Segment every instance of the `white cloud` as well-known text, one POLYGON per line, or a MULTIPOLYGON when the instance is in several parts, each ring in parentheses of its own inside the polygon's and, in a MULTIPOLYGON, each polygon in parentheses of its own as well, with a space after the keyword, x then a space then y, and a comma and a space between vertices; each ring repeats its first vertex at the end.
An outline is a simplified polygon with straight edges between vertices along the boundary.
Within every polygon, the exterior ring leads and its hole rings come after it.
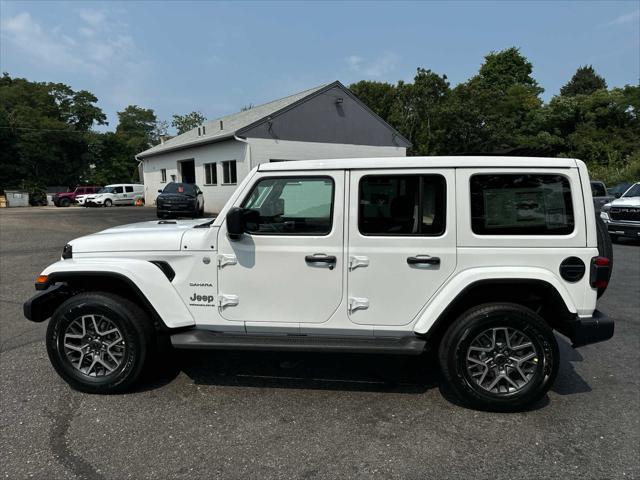
POLYGON ((345 58, 345 61, 352 71, 368 77, 381 77, 395 70, 397 63, 398 57, 395 53, 387 52, 371 60, 369 60, 357 55, 352 55, 345 58))
POLYGON ((620 25, 629 23, 636 22, 640 19, 640 9, 636 10, 619 16, 606 24, 607 26, 620 25))
POLYGON ((137 61, 135 43, 121 23, 112 20, 105 10, 82 10, 77 13, 75 28, 62 29, 58 26, 48 29, 28 12, 22 12, 2 20, 0 24, 2 32, 2 40, 27 56, 34 62, 76 72, 86 72, 98 76, 109 75, 132 62, 137 61))

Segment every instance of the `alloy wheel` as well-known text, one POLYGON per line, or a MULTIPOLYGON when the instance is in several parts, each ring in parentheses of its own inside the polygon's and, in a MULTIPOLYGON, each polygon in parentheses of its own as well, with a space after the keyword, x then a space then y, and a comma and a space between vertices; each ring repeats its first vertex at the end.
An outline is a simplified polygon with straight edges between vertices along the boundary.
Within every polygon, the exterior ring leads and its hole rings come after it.
POLYGON ((468 348, 466 358, 466 365, 467 373, 475 384, 482 389, 492 394, 503 395, 512 394, 520 391, 531 382, 540 366, 539 360, 540 356, 535 345, 525 333, 515 328, 507 327, 498 327, 485 330, 475 337, 468 348))
POLYGON ((103 315, 93 314, 79 317, 70 322, 64 333, 63 342, 64 352, 67 359, 74 368, 85 375, 93 377, 101 377, 111 374, 120 367, 125 357, 126 345, 120 330, 113 321, 103 315))

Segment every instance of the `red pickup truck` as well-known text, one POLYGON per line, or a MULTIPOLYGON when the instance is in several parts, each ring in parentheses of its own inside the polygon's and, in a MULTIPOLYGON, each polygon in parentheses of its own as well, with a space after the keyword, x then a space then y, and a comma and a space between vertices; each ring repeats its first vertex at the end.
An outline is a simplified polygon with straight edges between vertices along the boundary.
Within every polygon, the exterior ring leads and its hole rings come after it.
POLYGON ((102 188, 98 186, 78 186, 72 191, 68 192, 64 192, 58 193, 54 195, 52 200, 55 206, 60 207, 67 207, 74 203, 77 196, 82 195, 92 194, 96 192, 102 188))

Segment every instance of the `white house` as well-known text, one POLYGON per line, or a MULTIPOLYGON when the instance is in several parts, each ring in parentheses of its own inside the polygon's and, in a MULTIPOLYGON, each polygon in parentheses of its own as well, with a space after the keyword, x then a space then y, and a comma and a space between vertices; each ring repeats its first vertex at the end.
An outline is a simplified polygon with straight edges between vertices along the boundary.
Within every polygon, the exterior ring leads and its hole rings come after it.
POLYGON ((197 184, 203 190, 206 212, 218 212, 241 180, 255 166, 264 162, 311 159, 400 156, 404 156, 411 143, 373 112, 340 83, 336 81, 294 95, 211 121, 142 152, 135 157, 141 162, 145 189, 145 205, 153 205, 158 192, 167 182, 176 181, 197 184))

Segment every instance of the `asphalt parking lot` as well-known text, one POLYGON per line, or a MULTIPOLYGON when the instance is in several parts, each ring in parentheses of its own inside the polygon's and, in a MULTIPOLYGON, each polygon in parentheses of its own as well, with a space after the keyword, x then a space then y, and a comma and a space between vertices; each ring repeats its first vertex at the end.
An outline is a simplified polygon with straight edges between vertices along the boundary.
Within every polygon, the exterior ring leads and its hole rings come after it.
POLYGON ((527 413, 497 414, 468 410, 450 401, 446 389, 441 388, 437 367, 424 359, 375 356, 222 352, 176 353, 166 366, 145 380, 136 391, 124 395, 94 396, 74 392, 52 371, 43 341, 46 324, 30 323, 22 317, 22 302, 33 293, 33 282, 39 271, 58 258, 67 240, 119 224, 156 219, 153 208, 122 207, 107 209, 0 209, 0 472, 5 478, 156 478, 479 478, 504 479, 563 478, 639 478, 640 470, 640 244, 627 241, 615 245, 615 267, 612 283, 597 307, 618 320, 613 340, 575 350, 559 336, 562 361, 557 382, 547 397, 527 413))

